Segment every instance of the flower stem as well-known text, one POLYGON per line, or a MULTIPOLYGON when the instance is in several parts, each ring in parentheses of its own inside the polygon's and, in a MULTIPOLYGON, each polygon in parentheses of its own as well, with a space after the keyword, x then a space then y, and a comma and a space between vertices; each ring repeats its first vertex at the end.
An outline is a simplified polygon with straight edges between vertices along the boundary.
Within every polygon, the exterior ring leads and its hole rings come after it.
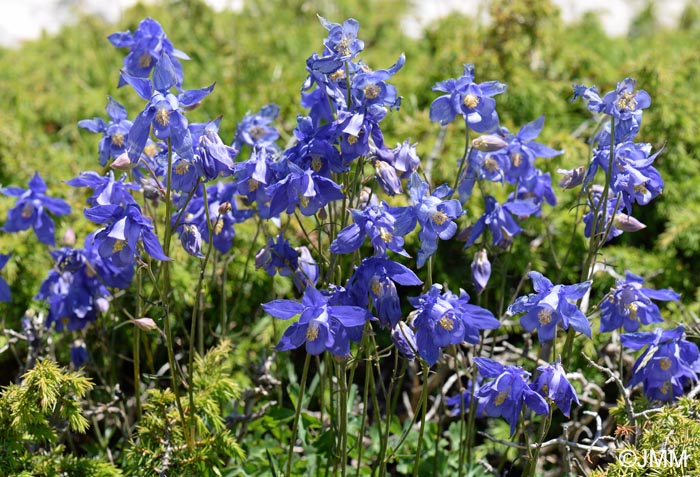
POLYGON ((429 383, 428 375, 429 373, 429 367, 425 361, 421 360, 423 379, 423 384, 421 394, 421 400, 422 404, 421 411, 421 419, 415 459, 415 464, 413 470, 413 477, 418 477, 419 466, 421 458, 422 445, 427 411, 427 399, 429 383))
POLYGON ((286 468, 285 477, 291 477, 291 471, 293 451, 297 435, 298 423, 301 411, 303 396, 307 379, 311 356, 307 352, 302 373, 302 377, 299 386, 299 390, 293 423, 291 440, 288 451, 287 467, 286 468))

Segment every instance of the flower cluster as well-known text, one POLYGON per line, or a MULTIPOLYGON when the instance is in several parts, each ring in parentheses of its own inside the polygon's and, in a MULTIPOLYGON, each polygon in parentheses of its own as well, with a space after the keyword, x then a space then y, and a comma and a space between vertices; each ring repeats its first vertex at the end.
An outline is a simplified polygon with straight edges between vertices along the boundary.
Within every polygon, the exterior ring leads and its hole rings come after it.
POLYGON ((683 394, 684 386, 691 381, 697 381, 697 374, 700 370, 699 354, 697 345, 684 339, 684 330, 683 325, 671 330, 664 330, 657 328, 652 332, 638 332, 621 335, 622 346, 635 350, 646 348, 636 361, 633 368, 633 375, 627 386, 631 387, 642 382, 645 395, 651 400, 668 401, 674 400, 683 394))

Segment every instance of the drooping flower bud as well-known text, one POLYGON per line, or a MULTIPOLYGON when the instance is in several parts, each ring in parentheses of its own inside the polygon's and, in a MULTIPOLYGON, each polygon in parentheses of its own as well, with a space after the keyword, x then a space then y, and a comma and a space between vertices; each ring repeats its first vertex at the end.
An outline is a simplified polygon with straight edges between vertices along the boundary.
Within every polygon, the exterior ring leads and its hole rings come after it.
POLYGON ((585 169, 583 166, 580 166, 571 170, 557 169, 557 173, 564 174, 558 185, 564 189, 571 189, 579 185, 583 182, 585 175, 584 173, 585 169))
POLYGON ((472 279, 476 289, 479 294, 484 290, 488 283, 491 273, 491 265, 489 261, 486 249, 481 249, 475 253, 474 258, 471 265, 472 279))
POLYGON ((143 331, 149 331, 157 329, 157 325, 153 319, 146 317, 141 317, 143 318, 134 319, 133 322, 136 327, 143 331))
POLYGON ((627 214, 621 213, 616 213, 614 216, 614 226, 619 229, 625 232, 635 232, 646 228, 646 225, 641 222, 635 218, 627 214))
POLYGON ((414 360, 417 347, 415 340, 414 332, 403 321, 399 321, 396 326, 392 329, 391 338, 394 344, 402 356, 410 360, 414 360))
POLYGON ((115 170, 126 171, 130 170, 137 166, 137 162, 132 162, 129 157, 128 153, 124 152, 124 153, 120 155, 111 163, 110 167, 115 170))
POLYGON ((493 134, 487 134, 475 138, 472 142, 472 147, 478 151, 487 152, 491 152, 499 150, 509 145, 501 136, 493 134))

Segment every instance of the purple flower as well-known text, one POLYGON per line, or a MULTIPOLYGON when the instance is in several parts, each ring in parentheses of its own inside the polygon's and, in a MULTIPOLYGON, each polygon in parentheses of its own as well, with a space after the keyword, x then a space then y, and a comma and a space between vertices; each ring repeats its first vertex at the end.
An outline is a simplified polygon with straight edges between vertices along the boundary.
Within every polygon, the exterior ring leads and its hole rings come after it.
POLYGON ((367 318, 367 310, 356 306, 330 305, 327 297, 313 287, 306 287, 301 303, 290 300, 275 300, 262 305, 264 310, 274 317, 285 320, 289 319, 296 315, 300 315, 299 321, 291 325, 285 332, 276 349, 282 351, 298 348, 305 343, 307 352, 315 356, 326 350, 332 351, 346 348, 349 338, 345 332, 345 328, 363 326, 367 318))
MULTIPOLYGON (((128 47, 130 51, 124 60, 124 70, 131 76, 142 78, 148 78, 156 63, 164 55, 172 62, 176 77, 176 83, 178 87, 183 83, 183 72, 179 59, 189 60, 189 57, 184 53, 174 48, 171 42, 165 34, 161 26, 157 21, 150 18, 147 18, 141 21, 137 29, 133 34, 129 31, 114 33, 108 37, 109 41, 118 48, 128 47)), ((119 86, 124 86, 124 82, 120 80, 119 86)))
POLYGON ((468 304, 469 296, 462 289, 459 296, 454 295, 448 290, 441 294, 442 286, 434 284, 427 293, 418 297, 408 298, 412 305, 417 310, 413 312, 413 323, 418 353, 429 365, 433 365, 439 358, 440 349, 451 344, 459 344, 465 341, 473 343, 478 343, 480 336, 479 332, 484 329, 495 329, 500 325, 491 312, 478 306, 468 304))
POLYGON ((144 150, 152 128, 156 138, 163 140, 170 139, 174 151, 182 158, 190 161, 194 161, 193 143, 187 120, 183 113, 183 108, 192 108, 201 102, 213 89, 214 85, 196 90, 187 90, 175 96, 169 90, 177 84, 177 77, 173 65, 168 56, 164 54, 158 62, 155 68, 152 81, 147 79, 132 76, 123 71, 122 78, 144 99, 149 101, 143 111, 136 117, 132 126, 126 146, 129 158, 136 163, 144 150))
POLYGON ((55 228, 53 220, 47 211, 56 216, 67 215, 71 210, 70 205, 62 199, 51 198, 45 195, 47 188, 46 184, 37 172, 29 182, 29 189, 25 190, 18 187, 5 187, 0 191, 5 195, 19 198, 14 207, 9 210, 7 220, 1 230, 8 232, 16 232, 26 230, 31 226, 40 242, 51 246, 55 246, 55 228))
POLYGON ((364 42, 356 37, 359 30, 359 22, 352 18, 345 20, 342 25, 330 22, 324 18, 319 16, 320 23, 329 31, 328 36, 324 41, 325 48, 322 57, 316 57, 310 65, 311 69, 327 74, 333 73, 342 67, 344 63, 353 60, 364 48, 364 42))
POLYGON ((267 243, 256 255, 255 264, 256 268, 264 268, 269 276, 273 276, 278 273, 281 276, 290 276, 298 269, 299 265, 297 252, 284 237, 281 232, 277 237, 276 242, 271 236, 267 243))
POLYGON ((536 293, 520 297, 507 309, 510 314, 526 313, 521 319, 521 325, 528 331, 538 330, 538 337, 541 344, 555 338, 558 324, 565 330, 570 327, 579 332, 591 338, 591 330, 589 322, 581 310, 572 302, 582 298, 590 287, 591 281, 570 285, 553 285, 551 281, 538 272, 532 270, 529 275, 533 283, 533 287, 536 293))
POLYGON ((457 79, 450 79, 437 83, 432 90, 447 93, 434 100, 430 109, 430 119, 434 122, 439 122, 443 127, 453 121, 457 114, 461 114, 470 128, 481 133, 493 130, 498 126, 498 116, 495 109, 496 103, 492 96, 505 92, 506 85, 497 81, 491 81, 478 84, 474 83, 474 66, 466 63, 463 76, 457 79))
POLYGON ((358 306, 367 307, 370 296, 381 325, 392 329, 402 317, 399 295, 395 283, 405 286, 414 286, 421 285, 422 281, 417 277, 413 271, 402 265, 382 257, 371 257, 363 259, 348 282, 347 288, 349 296, 353 299, 353 303, 358 306))
POLYGON ((93 171, 83 172, 77 177, 65 182, 72 187, 88 187, 94 190, 93 195, 87 199, 87 203, 91 206, 108 205, 118 205, 135 204, 136 202, 129 191, 140 189, 137 185, 125 182, 127 177, 124 175, 117 181, 115 181, 113 171, 110 170, 104 177, 93 171))
POLYGON ((445 184, 439 187, 429 195, 429 185, 414 173, 409 179, 408 187, 413 205, 389 210, 397 219, 395 234, 403 236, 413 230, 417 223, 422 226, 418 236, 421 246, 417 256, 417 264, 419 268, 437 251, 438 239, 447 240, 453 237, 457 230, 457 224, 453 221, 464 213, 460 203, 457 199, 443 200, 452 194, 452 189, 445 184))
POLYGON ((644 278, 627 271, 625 279, 617 281, 616 285, 609 293, 600 305, 601 315, 600 332, 609 332, 622 327, 628 332, 638 331, 640 324, 662 323, 663 319, 657 305, 651 300, 678 301, 681 295, 669 289, 654 290, 642 286, 644 278))
POLYGON ((621 344, 626 347, 635 350, 646 348, 636 361, 633 370, 633 376, 627 386, 632 387, 642 382, 644 391, 649 400, 672 401, 683 394, 683 387, 691 381, 697 381, 697 373, 700 369, 699 353, 697 345, 684 339, 684 329, 682 325, 672 330, 664 330, 657 328, 652 332, 640 332, 621 335, 621 344))
POLYGON ((247 113, 238 124, 232 145, 236 150, 240 151, 244 145, 266 149, 276 150, 275 142, 279 137, 279 133, 272 123, 278 116, 280 109, 278 105, 274 104, 269 104, 262 107, 257 113, 247 113))
POLYGON ((292 277, 297 290, 302 293, 309 286, 313 287, 317 284, 319 277, 319 267, 306 246, 301 246, 296 248, 296 252, 298 253, 298 265, 292 277))
POLYGON ((81 368, 88 360, 89 357, 87 349, 84 341, 80 340, 76 340, 71 346, 70 351, 70 356, 72 364, 77 368, 81 368))
POLYGON ((100 117, 78 121, 78 126, 93 133, 104 133, 99 143, 99 161, 101 166, 105 166, 110 158, 115 159, 126 151, 125 146, 132 123, 127 118, 126 108, 112 98, 108 96, 108 104, 105 111, 111 120, 107 123, 100 117))
POLYGON ((563 153, 563 151, 556 150, 534 141, 543 129, 545 116, 543 115, 537 119, 523 126, 516 135, 506 135, 507 146, 496 151, 491 155, 503 157, 502 162, 508 162, 506 177, 509 182, 516 183, 522 180, 530 177, 536 173, 535 169, 534 162, 537 157, 546 158, 554 157, 563 153))
POLYGON ((538 392, 549 401, 554 402, 568 419, 570 416, 570 411, 571 403, 575 401, 578 406, 580 404, 573 386, 569 383, 564 370, 560 362, 556 362, 538 367, 539 374, 531 387, 538 392))
POLYGON ((484 232, 487 226, 491 232, 493 245, 506 248, 512 243, 512 237, 521 233, 522 230, 511 214, 518 216, 526 216, 535 213, 538 209, 537 205, 531 200, 517 200, 507 202, 501 206, 492 196, 486 195, 484 197, 486 208, 485 212, 470 229, 470 233, 467 241, 465 247, 472 245, 484 232))
POLYGON ((111 258, 117 266, 129 266, 133 264, 136 256, 138 256, 137 245, 140 238, 146 252, 156 260, 172 260, 165 255, 159 242, 153 231, 151 220, 142 215, 140 207, 135 204, 129 204, 124 207, 116 205, 97 206, 84 211, 85 217, 94 222, 108 225, 96 232, 95 239, 100 241, 99 253, 102 258, 111 258))
POLYGON ((510 424, 511 436, 514 434, 524 405, 526 405, 536 413, 543 416, 549 412, 549 407, 544 398, 530 387, 527 382, 531 374, 520 367, 512 366, 504 366, 493 360, 486 358, 474 358, 480 374, 485 378, 494 378, 493 380, 481 386, 476 394, 478 401, 479 414, 494 417, 502 417, 510 424))
POLYGON ((601 98, 596 87, 587 87, 580 85, 574 85, 574 94, 572 101, 580 97, 585 101, 588 109, 592 112, 602 113, 612 117, 615 122, 615 138, 616 142, 634 137, 638 131, 641 123, 642 110, 650 106, 652 100, 645 90, 635 90, 636 81, 631 78, 627 78, 618 84, 616 89, 607 93, 601 98))
POLYGON ((344 198, 340 186, 330 179, 316 174, 312 171, 304 171, 292 163, 288 163, 289 173, 285 178, 276 183, 269 186, 266 192, 271 196, 270 209, 270 216, 276 216, 285 211, 291 215, 298 206, 303 215, 311 216, 330 202, 344 198))
POLYGON ((339 254, 351 253, 359 248, 368 236, 374 248, 375 256, 385 256, 387 249, 404 256, 409 256, 404 249, 404 238, 394 233, 396 219, 391 213, 391 209, 383 201, 381 205, 369 205, 362 211, 354 209, 350 210, 354 223, 341 230, 329 248, 332 253, 339 254))

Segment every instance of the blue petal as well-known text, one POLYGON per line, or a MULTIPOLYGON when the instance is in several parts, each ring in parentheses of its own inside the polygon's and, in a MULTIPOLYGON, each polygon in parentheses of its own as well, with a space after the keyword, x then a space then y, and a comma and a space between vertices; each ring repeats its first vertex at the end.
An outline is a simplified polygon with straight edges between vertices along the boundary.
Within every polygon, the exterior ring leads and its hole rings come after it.
POLYGON ((301 303, 291 300, 283 299, 281 300, 276 300, 263 304, 262 303, 263 310, 272 316, 284 320, 289 319, 296 315, 300 314, 304 308, 301 303))

